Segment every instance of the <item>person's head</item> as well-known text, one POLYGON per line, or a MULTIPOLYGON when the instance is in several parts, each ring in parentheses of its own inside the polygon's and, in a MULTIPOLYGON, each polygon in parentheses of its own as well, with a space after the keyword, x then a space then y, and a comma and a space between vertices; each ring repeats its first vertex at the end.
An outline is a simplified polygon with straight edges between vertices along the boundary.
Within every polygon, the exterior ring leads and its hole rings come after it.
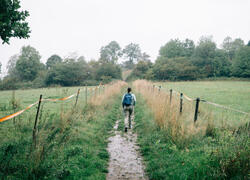
POLYGON ((132 90, 129 86, 127 90, 128 92, 129 94, 132 90))

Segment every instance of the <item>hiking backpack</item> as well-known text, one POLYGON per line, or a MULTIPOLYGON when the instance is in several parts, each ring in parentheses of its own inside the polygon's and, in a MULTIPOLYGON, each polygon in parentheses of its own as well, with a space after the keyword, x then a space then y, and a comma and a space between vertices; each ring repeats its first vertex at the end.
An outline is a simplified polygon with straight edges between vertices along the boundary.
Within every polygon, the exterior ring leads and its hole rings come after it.
POLYGON ((131 94, 130 93, 126 93, 128 94, 125 94, 123 102, 123 104, 127 106, 132 105, 132 100, 133 98, 131 94))

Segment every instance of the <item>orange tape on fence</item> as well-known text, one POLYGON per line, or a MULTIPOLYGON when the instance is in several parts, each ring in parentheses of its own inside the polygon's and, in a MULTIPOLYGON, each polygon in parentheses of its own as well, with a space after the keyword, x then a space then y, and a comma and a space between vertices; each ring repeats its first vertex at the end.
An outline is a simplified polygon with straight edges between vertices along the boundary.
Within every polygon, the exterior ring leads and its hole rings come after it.
POLYGON ((17 116, 21 114, 25 111, 29 109, 33 106, 37 104, 38 102, 35 103, 30 105, 24 109, 19 111, 15 113, 4 117, 0 119, 0 123, 1 122, 8 120, 17 116))
MULTIPOLYGON (((6 116, 0 119, 0 123, 1 122, 8 120, 17 116, 21 114, 32 107, 33 106, 37 104, 38 102, 38 101, 30 105, 24 109, 17 112, 13 114, 9 115, 6 116)), ((62 98, 56 99, 42 99, 42 101, 54 101, 52 102, 57 101, 63 101, 71 98, 75 96, 75 94, 73 94, 73 95, 62 98)))
POLYGON ((75 96, 75 94, 62 98, 56 99, 44 99, 41 101, 54 101, 52 102, 59 101, 63 101, 71 98, 75 96))

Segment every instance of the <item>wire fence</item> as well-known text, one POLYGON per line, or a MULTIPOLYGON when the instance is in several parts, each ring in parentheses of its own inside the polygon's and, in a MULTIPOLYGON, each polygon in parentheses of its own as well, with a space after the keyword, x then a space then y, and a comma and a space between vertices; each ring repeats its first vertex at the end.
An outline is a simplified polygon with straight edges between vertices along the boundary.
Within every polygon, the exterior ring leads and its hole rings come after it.
MULTIPOLYGON (((81 88, 80 88, 76 91, 78 92, 73 94, 72 95, 56 99, 46 98, 42 99, 42 94, 40 95, 39 100, 29 105, 25 108, 14 113, 1 118, 0 119, 0 123, 11 119, 16 117, 20 115, 26 111, 30 109, 36 105, 38 105, 33 129, 32 134, 32 149, 36 148, 37 130, 37 126, 40 108, 42 102, 56 102, 70 100, 74 98, 72 97, 76 97, 74 105, 74 107, 76 107, 81 88)), ((83 89, 83 91, 81 92, 85 93, 85 96, 86 106, 88 103, 88 92, 89 90, 90 98, 96 98, 97 94, 101 95, 101 90, 102 88, 104 92, 105 91, 105 87, 104 85, 101 85, 91 88, 86 87, 81 89, 83 89), (85 92, 84 91, 85 89, 85 92)), ((106 86, 108 86, 107 84, 106 86)))
MULTIPOLYGON (((43 99, 41 96, 43 95, 41 93, 39 100, 29 105, 25 108, 14 113, 0 118, 0 123, 11 119, 16 117, 20 115, 26 111, 30 109, 34 106, 38 104, 40 103, 38 102, 53 102, 64 101, 69 100, 76 96, 75 106, 77 105, 78 99, 80 93, 80 89, 78 89, 77 93, 73 94, 69 96, 56 99, 49 99, 51 98, 45 99, 47 98, 43 99)), ((105 89, 105 87, 104 85, 100 85, 92 88, 88 88, 86 85, 86 87, 82 89, 86 91, 85 92, 83 91, 81 92, 85 93, 85 99, 87 105, 87 99, 88 101, 87 95, 89 90, 90 96, 96 96, 96 95, 101 93, 101 89, 105 89)))
POLYGON ((153 85, 153 91, 158 89, 159 93, 162 89, 168 91, 169 91, 170 97, 170 102, 171 102, 173 94, 173 93, 180 96, 180 112, 182 112, 183 98, 190 102, 195 102, 194 123, 195 122, 196 122, 198 118, 198 115, 200 102, 208 104, 213 106, 216 107, 229 110, 232 111, 243 114, 250 117, 250 113, 246 112, 233 108, 219 104, 205 100, 206 99, 200 99, 199 97, 195 99, 192 98, 181 92, 176 91, 172 89, 163 88, 162 86, 153 85))

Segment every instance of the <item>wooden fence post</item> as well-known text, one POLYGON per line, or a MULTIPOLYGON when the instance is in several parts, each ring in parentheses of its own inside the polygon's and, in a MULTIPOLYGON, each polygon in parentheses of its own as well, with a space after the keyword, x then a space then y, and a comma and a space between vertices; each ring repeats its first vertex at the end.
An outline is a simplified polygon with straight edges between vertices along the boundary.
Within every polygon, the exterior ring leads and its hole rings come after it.
POLYGON ((33 131, 33 146, 36 147, 36 136, 37 122, 39 114, 41 102, 42 100, 42 95, 40 95, 38 106, 35 120, 33 131))
MULTIPOLYGON (((15 90, 13 90, 12 95, 12 101, 13 113, 15 113, 17 104, 16 103, 15 94, 15 90)), ((13 123, 15 126, 15 116, 13 119, 13 123)))
POLYGON ((85 88, 85 96, 86 106, 87 104, 87 85, 85 88))
POLYGON ((197 98, 196 101, 195 113, 194 118, 194 123, 197 121, 198 117, 198 112, 199 106, 200 98, 197 98))
POLYGON ((153 91, 154 93, 154 89, 155 85, 153 85, 153 91))
POLYGON ((171 105, 172 97, 172 89, 170 89, 170 103, 171 105))
POLYGON ((160 85, 158 91, 160 94, 161 87, 160 85))
POLYGON ((180 113, 182 113, 183 99, 183 93, 180 93, 180 113))
POLYGON ((77 104, 80 91, 80 89, 78 89, 76 99, 76 101, 74 106, 78 105, 77 104))

